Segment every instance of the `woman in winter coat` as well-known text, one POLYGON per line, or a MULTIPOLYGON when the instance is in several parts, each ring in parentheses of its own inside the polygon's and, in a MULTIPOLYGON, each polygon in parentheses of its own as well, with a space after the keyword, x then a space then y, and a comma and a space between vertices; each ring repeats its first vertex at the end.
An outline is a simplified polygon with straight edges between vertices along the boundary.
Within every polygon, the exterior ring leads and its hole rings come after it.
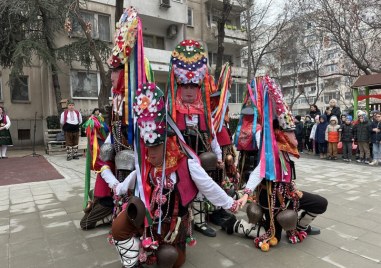
POLYGON ((319 109, 316 104, 312 104, 311 106, 310 104, 310 110, 309 114, 311 118, 312 119, 316 117, 316 115, 320 115, 319 116, 321 115, 321 111, 319 109))
POLYGON ((337 106, 337 101, 336 99, 332 99, 329 101, 329 105, 331 109, 331 114, 332 116, 336 116, 338 120, 338 124, 340 125, 341 123, 340 121, 341 111, 339 106, 337 106))
POLYGON ((358 144, 358 146, 360 150, 360 157, 357 161, 357 162, 361 163, 369 164, 370 156, 370 151, 369 144, 371 136, 371 130, 370 125, 366 116, 362 114, 358 116, 359 120, 359 121, 357 125, 355 125, 354 132, 355 140, 358 144))
POLYGON ((317 141, 319 150, 320 156, 321 159, 326 158, 327 154, 327 142, 325 138, 325 132, 328 125, 328 123, 325 115, 321 115, 319 121, 320 119, 320 123, 317 125, 315 135, 315 140, 317 141))

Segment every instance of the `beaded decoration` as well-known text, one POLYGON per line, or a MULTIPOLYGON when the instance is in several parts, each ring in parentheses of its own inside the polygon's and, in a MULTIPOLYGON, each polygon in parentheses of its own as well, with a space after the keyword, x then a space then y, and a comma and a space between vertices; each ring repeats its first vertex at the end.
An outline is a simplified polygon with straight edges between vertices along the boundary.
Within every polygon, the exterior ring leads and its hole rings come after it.
POLYGON ((207 71, 207 55, 203 47, 199 42, 192 40, 183 40, 175 49, 172 53, 171 61, 174 72, 176 77, 177 83, 182 84, 190 84, 188 83, 200 84, 203 82, 205 75, 207 71))
POLYGON ((122 67, 127 62, 132 51, 135 45, 138 28, 138 21, 137 12, 135 8, 131 7, 124 12, 119 21, 116 25, 116 29, 114 39, 115 45, 113 49, 110 57, 107 62, 109 66, 115 68, 122 67))
POLYGON ((133 107, 140 133, 140 136, 143 140, 146 146, 151 146, 159 144, 164 143, 165 139, 166 122, 164 96, 163 92, 153 83, 142 84, 137 90, 133 107))

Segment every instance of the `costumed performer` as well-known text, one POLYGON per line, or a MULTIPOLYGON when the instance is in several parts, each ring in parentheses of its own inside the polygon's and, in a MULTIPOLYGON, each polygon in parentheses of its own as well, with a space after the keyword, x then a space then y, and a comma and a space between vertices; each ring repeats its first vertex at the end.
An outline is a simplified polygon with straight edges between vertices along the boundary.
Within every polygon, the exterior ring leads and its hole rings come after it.
POLYGON ((6 154, 8 146, 12 146, 13 145, 11 135, 9 129, 11 125, 11 122, 9 116, 5 114, 4 107, 0 107, 0 159, 3 158, 7 158, 6 154))
MULTIPOLYGON (((280 241, 282 229, 286 229, 289 242, 294 243, 302 242, 308 234, 317 234, 321 231, 310 226, 316 216, 325 212, 328 204, 326 199, 318 195, 298 190, 295 184, 295 171, 294 164, 289 155, 299 158, 299 153, 297 147, 297 143, 293 129, 294 128, 292 115, 284 101, 280 88, 267 76, 259 80, 255 87, 259 96, 263 100, 258 107, 261 120, 262 130, 256 131, 256 138, 260 148, 260 160, 258 165, 251 174, 245 189, 243 197, 239 200, 242 206, 246 203, 248 197, 256 188, 257 196, 257 202, 251 203, 247 208, 248 217, 251 224, 257 224, 262 218, 262 211, 264 211, 266 232, 254 239, 254 245, 264 251, 268 251, 270 246, 274 246, 280 241)), ((233 230, 242 226, 248 227, 250 223, 240 220, 233 224, 233 230)), ((229 231, 232 232, 232 224, 229 231)))
POLYGON ((235 212, 239 204, 226 194, 207 174, 200 165, 196 154, 186 144, 175 124, 169 116, 166 121, 166 110, 163 93, 154 83, 148 83, 138 89, 134 107, 137 128, 135 142, 137 169, 130 174, 125 180, 116 187, 116 194, 123 194, 129 190, 135 189, 135 196, 129 199, 125 210, 117 216, 112 225, 112 235, 119 252, 124 267, 137 267, 140 263, 152 264, 157 263, 159 267, 180 267, 185 263, 186 245, 192 246, 196 242, 192 235, 192 212, 190 204, 200 190, 213 204, 235 212), (168 124, 179 137, 179 141, 176 141, 176 136, 167 137, 168 124))
MULTIPOLYGON (((172 117, 183 135, 187 144, 199 155, 203 153, 213 151, 217 156, 219 168, 223 168, 222 153, 214 132, 211 113, 210 100, 210 93, 215 90, 213 79, 208 73, 207 62, 207 55, 202 44, 194 40, 182 40, 176 47, 172 53, 171 58, 170 69, 168 81, 167 95, 169 103, 169 113, 172 117)), ((201 194, 193 203, 195 229, 205 235, 211 237, 216 237, 216 231, 207 225, 206 218, 206 212, 207 202, 201 194)))

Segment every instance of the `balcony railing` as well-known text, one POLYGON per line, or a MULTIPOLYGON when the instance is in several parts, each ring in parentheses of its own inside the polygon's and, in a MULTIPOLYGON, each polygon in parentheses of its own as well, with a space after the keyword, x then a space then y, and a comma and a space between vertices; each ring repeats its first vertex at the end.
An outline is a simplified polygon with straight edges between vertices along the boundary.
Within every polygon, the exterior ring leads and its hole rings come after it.
MULTIPOLYGON (((247 45, 247 36, 245 31, 241 31, 241 29, 234 30, 225 28, 225 35, 224 42, 227 43, 231 43, 243 46, 247 45)), ((218 36, 218 30, 216 26, 214 29, 214 37, 217 38, 218 36)))
MULTIPOLYGON (((238 2, 240 1, 235 0, 231 0, 230 3, 232 6, 232 11, 235 12, 241 12, 245 10, 245 8, 238 2)), ((206 3, 213 6, 215 8, 219 10, 222 10, 223 8, 223 0, 207 0, 206 3)))

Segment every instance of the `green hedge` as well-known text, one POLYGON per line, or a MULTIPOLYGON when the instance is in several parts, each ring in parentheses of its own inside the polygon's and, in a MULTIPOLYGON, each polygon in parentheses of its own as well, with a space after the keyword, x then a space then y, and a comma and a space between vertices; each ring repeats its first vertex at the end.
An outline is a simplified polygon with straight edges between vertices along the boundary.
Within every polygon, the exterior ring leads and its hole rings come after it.
POLYGON ((60 123, 60 117, 56 115, 52 115, 54 116, 49 116, 46 118, 47 122, 47 128, 50 129, 59 129, 61 128, 60 123))

